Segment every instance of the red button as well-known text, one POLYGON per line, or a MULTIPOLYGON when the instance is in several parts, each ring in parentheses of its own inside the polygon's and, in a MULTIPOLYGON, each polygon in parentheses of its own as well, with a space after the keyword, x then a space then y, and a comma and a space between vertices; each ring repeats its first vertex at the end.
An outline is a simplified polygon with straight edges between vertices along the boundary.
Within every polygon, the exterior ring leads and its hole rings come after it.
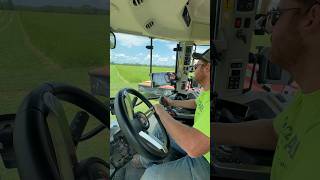
POLYGON ((240 28, 242 23, 242 19, 240 18, 236 18, 235 23, 235 28, 240 28))

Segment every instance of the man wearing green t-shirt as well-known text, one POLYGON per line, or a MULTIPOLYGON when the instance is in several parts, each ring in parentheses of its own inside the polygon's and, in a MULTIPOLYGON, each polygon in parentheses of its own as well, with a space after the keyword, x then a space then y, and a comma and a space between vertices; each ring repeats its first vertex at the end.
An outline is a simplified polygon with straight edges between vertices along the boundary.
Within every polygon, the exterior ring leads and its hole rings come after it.
POLYGON ((213 123, 211 126, 213 134, 213 140, 218 144, 225 144, 234 145, 252 148, 271 149, 275 149, 275 153, 272 166, 271 176, 271 180, 283 180, 320 179, 319 163, 320 161, 320 88, 320 27, 320 0, 280 0, 278 10, 271 11, 268 18, 270 31, 272 35, 271 61, 279 65, 291 73, 294 79, 299 85, 301 89, 291 104, 273 120, 259 120, 240 123, 213 123))
POLYGON ((210 103, 210 68, 211 64, 210 57, 210 50, 208 50, 202 54, 194 53, 193 57, 199 60, 195 66, 195 78, 202 87, 202 90, 199 96, 196 100, 172 100, 168 98, 164 98, 164 103, 170 106, 172 106, 192 109, 196 109, 194 119, 194 126, 190 127, 179 122, 166 112, 160 104, 154 106, 156 112, 169 135, 173 143, 172 147, 186 155, 185 156, 177 160, 172 161, 156 165, 157 164, 151 164, 146 170, 141 179, 146 180, 155 179, 160 180, 175 179, 192 180, 196 179, 203 180, 210 179, 210 103))

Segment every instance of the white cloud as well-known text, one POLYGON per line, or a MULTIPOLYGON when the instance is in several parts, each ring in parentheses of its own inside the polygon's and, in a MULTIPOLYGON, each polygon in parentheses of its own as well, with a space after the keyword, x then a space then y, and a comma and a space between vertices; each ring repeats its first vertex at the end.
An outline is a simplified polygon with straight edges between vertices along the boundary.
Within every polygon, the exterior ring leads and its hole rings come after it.
MULTIPOLYGON (((154 54, 153 57, 153 64, 156 65, 173 65, 171 66, 175 65, 175 57, 173 54, 170 58, 170 56, 162 56, 158 54, 154 54)), ((150 56, 149 54, 144 57, 144 61, 148 64, 150 63, 150 56)))
MULTIPOLYGON (((116 50, 111 50, 110 56, 111 58, 111 62, 115 63, 124 64, 144 64, 149 65, 150 61, 150 53, 148 50, 144 51, 138 51, 135 53, 132 52, 132 50, 128 51, 119 50, 115 49, 116 50)), ((130 35, 117 33, 116 35, 117 39, 117 43, 125 48, 139 47, 143 47, 149 44, 151 42, 148 38, 130 35)), ((153 54, 153 64, 155 65, 174 66, 175 64, 175 56, 174 54, 170 54, 162 53, 162 51, 155 51, 153 54)), ((171 51, 176 47, 176 43, 172 41, 160 40, 156 40, 162 43, 161 46, 166 47, 168 47, 171 51)))
POLYGON ((168 43, 168 41, 167 40, 159 39, 154 39, 154 42, 159 42, 168 43))
POLYGON ((167 43, 177 43, 174 41, 170 40, 158 39, 154 39, 154 42, 158 42, 167 43))
POLYGON ((145 56, 144 60, 149 60, 150 59, 150 55, 149 54, 145 56))
POLYGON ((165 57, 162 57, 158 58, 158 61, 163 62, 168 62, 169 60, 169 58, 165 57))
POLYGON ((140 58, 134 56, 130 58, 133 60, 139 60, 140 58))
POLYGON ((196 52, 199 53, 203 53, 209 48, 211 47, 207 46, 197 46, 196 48, 196 52))
POLYGON ((115 55, 113 56, 118 57, 127 58, 128 56, 122 53, 113 54, 115 55))
POLYGON ((145 37, 143 37, 131 35, 119 33, 116 33, 116 38, 118 43, 121 45, 129 48, 137 46, 144 46, 150 43, 149 39, 145 37))
POLYGON ((143 59, 143 57, 139 56, 135 56, 129 55, 122 53, 111 53, 111 62, 115 63, 124 64, 147 64, 148 62, 148 61, 143 59))
POLYGON ((176 49, 177 44, 173 43, 170 43, 168 44, 165 45, 172 51, 175 47, 176 49))

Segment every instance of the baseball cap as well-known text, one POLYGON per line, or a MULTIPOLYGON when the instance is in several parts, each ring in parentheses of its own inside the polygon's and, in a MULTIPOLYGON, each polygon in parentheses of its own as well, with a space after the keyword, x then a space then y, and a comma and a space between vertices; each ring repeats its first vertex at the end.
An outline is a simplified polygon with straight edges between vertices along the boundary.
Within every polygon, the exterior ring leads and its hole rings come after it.
POLYGON ((193 53, 193 55, 192 55, 194 59, 197 59, 202 60, 208 63, 211 63, 210 52, 210 48, 208 49, 203 53, 202 54, 200 53, 193 53))

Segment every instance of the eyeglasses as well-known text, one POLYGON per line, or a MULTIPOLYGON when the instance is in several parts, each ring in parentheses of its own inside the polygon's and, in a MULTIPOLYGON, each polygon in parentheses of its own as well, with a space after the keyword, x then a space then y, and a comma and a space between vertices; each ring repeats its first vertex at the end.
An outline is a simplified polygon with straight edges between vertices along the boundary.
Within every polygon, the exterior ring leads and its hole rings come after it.
MULTIPOLYGON (((268 11, 267 17, 267 21, 271 24, 269 25, 275 26, 278 21, 283 13, 294 10, 300 10, 303 8, 287 8, 285 9, 277 9, 271 10, 269 13, 268 11)), ((309 8, 308 8, 306 12, 309 12, 312 7, 317 4, 320 4, 320 0, 315 1, 309 8)))
POLYGON ((194 69, 196 70, 199 66, 205 65, 201 63, 198 63, 194 65, 194 69))
POLYGON ((280 18, 281 15, 286 12, 294 10, 299 10, 302 8, 289 8, 285 9, 279 9, 271 10, 267 15, 267 20, 270 21, 271 25, 274 26, 275 26, 277 22, 280 18))

